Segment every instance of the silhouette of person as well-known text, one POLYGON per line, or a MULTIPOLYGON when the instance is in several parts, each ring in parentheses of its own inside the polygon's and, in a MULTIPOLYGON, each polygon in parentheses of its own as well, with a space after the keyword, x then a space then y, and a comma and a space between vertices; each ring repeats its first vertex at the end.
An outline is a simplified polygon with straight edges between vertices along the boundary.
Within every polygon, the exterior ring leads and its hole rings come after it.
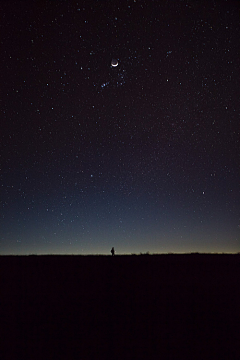
POLYGON ((111 253, 113 257, 115 254, 114 246, 113 248, 112 246, 111 253))

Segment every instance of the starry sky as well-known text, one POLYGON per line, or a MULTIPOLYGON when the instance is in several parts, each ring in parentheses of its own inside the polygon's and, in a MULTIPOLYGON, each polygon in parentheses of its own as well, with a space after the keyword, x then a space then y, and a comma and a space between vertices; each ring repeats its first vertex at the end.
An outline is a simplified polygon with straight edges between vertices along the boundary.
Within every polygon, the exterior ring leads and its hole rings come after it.
POLYGON ((114 245, 116 254, 186 252, 240 252, 240 161, 239 42, 239 1, 206 1, 186 0, 156 1, 146 0, 84 1, 13 1, 1 2, 0 42, 1 46, 1 128, 0 133, 1 193, 0 254, 109 254, 114 245), (119 66, 111 66, 112 61, 117 61, 119 66))

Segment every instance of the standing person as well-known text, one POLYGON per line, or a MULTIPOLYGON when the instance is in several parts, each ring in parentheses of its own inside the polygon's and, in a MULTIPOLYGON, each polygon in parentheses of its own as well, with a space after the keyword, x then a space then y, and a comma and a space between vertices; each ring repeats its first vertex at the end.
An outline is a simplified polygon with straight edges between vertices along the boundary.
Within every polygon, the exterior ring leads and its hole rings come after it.
POLYGON ((113 248, 112 246, 111 253, 113 257, 115 254, 114 246, 113 248))

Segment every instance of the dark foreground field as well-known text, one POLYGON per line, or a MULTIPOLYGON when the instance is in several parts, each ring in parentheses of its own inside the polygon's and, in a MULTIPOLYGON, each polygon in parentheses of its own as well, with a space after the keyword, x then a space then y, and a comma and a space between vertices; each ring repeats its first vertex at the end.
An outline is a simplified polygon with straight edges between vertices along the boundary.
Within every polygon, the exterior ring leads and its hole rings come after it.
POLYGON ((1 359, 148 359, 240 359, 240 255, 195 255, 105 256, 0 256, 0 292, 1 316, 0 323, 1 359))

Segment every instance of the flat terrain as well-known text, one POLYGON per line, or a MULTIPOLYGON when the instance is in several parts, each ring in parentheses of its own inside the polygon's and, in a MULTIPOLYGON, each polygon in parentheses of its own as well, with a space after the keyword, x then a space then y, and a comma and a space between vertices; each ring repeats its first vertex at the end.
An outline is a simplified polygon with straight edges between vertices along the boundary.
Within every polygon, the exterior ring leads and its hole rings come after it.
POLYGON ((240 255, 188 254, 184 255, 92 256, 0 256, 0 267, 1 338, 4 342, 2 359, 70 359, 74 358, 85 359, 154 359, 158 358, 169 359, 186 359, 191 357, 195 359, 237 359, 239 354, 240 330, 240 255))

